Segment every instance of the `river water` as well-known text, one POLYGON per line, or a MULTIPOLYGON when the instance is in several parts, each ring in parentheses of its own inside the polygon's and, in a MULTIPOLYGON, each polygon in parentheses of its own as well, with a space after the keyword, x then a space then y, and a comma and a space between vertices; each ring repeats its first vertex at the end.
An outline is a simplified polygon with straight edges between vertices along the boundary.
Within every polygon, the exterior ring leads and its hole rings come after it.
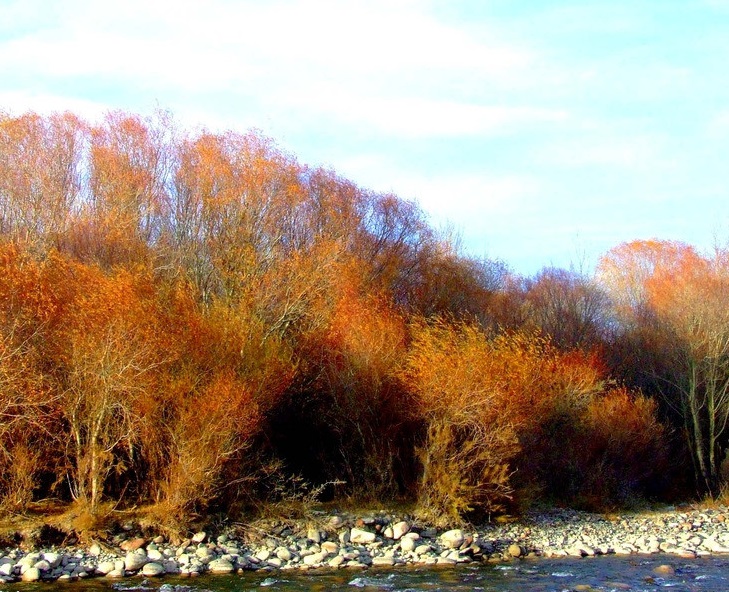
POLYGON ((508 564, 473 564, 442 568, 416 568, 322 571, 249 572, 242 575, 220 576, 206 576, 196 579, 175 580, 168 578, 153 581, 134 578, 113 582, 103 578, 63 584, 49 583, 6 585, 3 589, 27 592, 54 591, 77 592, 206 592, 283 591, 287 592, 310 591, 321 592, 339 590, 353 592, 363 591, 405 592, 449 590, 458 591, 511 592, 557 592, 578 590, 621 591, 652 591, 667 589, 673 592, 714 592, 729 591, 729 556, 715 556, 689 560, 660 555, 623 557, 611 556, 581 559, 545 559, 516 561, 508 564), (670 565, 675 571, 671 574, 660 574, 653 570, 660 565, 670 565))

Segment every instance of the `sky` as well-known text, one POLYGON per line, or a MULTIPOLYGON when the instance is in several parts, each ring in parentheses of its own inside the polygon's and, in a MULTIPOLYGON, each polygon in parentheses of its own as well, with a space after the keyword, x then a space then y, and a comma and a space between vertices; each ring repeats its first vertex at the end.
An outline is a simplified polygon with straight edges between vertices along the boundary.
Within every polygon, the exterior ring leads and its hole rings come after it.
POLYGON ((181 126, 215 131, 260 129, 305 165, 329 167, 361 186, 419 202, 434 227, 456 230, 468 255, 501 259, 517 272, 529 275, 546 266, 592 266, 602 253, 626 240, 655 238, 686 241, 702 249, 729 242, 729 0, 127 0, 118 3, 89 0, 0 0, 0 109, 14 114, 70 110, 92 120, 116 108, 146 115, 159 108, 171 111, 181 126))

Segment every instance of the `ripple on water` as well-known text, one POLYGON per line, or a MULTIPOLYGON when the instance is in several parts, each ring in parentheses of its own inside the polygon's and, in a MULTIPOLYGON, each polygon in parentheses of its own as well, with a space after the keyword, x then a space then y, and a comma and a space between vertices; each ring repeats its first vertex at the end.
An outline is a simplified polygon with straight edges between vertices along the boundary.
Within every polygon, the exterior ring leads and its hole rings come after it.
POLYGON ((392 589, 395 587, 393 581, 395 577, 395 574, 390 574, 384 577, 370 576, 365 576, 357 577, 348 582, 348 585, 359 588, 372 587, 384 589, 392 589))

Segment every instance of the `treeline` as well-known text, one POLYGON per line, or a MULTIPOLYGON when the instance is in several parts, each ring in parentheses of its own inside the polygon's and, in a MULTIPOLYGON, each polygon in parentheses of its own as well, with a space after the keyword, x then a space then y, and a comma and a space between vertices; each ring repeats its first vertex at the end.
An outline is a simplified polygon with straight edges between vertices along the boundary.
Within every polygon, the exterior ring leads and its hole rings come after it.
POLYGON ((516 277, 503 263, 464 256, 449 238, 435 231, 417 204, 361 188, 329 170, 304 166, 261 134, 180 130, 165 112, 146 117, 116 111, 94 125, 71 114, 0 116, 0 499, 4 509, 23 510, 35 499, 50 496, 77 501, 93 512, 108 498, 126 504, 153 504, 179 519, 214 510, 236 511, 255 500, 269 501, 304 480, 314 485, 331 483, 324 496, 414 499, 424 517, 450 521, 542 500, 595 507, 676 494, 720 494, 729 415, 729 260, 724 250, 705 258, 689 246, 666 242, 638 242, 619 246, 605 256, 595 277, 549 268, 532 278, 516 277))

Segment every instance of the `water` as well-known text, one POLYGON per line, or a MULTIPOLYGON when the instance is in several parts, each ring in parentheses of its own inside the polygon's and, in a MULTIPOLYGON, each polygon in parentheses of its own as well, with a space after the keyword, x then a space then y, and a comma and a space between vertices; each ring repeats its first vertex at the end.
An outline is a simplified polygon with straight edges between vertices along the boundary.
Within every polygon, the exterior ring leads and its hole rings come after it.
POLYGON ((675 592, 715 592, 729 590, 729 557, 711 557, 687 560, 665 556, 625 557, 609 556, 589 559, 544 559, 493 565, 464 565, 445 568, 403 568, 387 570, 383 569, 294 572, 254 572, 231 576, 205 576, 195 579, 175 580, 168 578, 153 581, 131 578, 115 582, 99 579, 63 584, 16 584, 3 587, 9 590, 28 592, 103 592, 265 592, 272 591, 295 592, 301 591, 408 592, 449 590, 454 591, 511 592, 556 592, 580 590, 655 592, 659 589, 675 592), (666 563, 676 569, 673 575, 659 575, 653 569, 666 563))

